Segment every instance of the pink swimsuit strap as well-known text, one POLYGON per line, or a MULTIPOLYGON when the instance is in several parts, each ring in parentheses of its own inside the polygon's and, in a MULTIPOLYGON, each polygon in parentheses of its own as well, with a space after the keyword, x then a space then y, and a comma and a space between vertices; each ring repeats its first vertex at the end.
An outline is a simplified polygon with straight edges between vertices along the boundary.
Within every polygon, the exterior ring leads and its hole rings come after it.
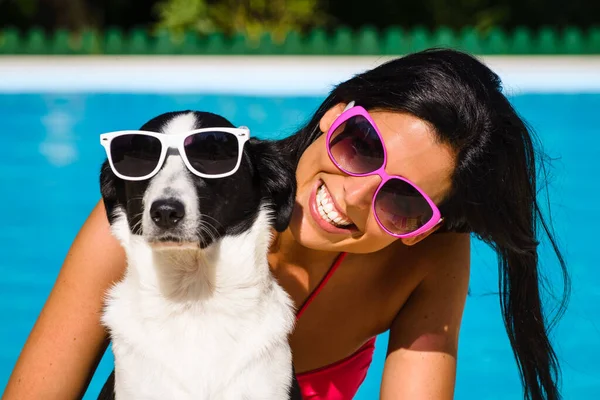
POLYGON ((325 275, 321 280, 317 286, 308 297, 302 305, 296 315, 296 320, 298 320, 310 304, 322 290, 332 276, 342 263, 348 253, 342 252, 336 258, 334 262, 325 275))
MULTIPOLYGON (((349 400, 354 397, 365 378, 373 357, 376 338, 372 337, 352 355, 333 363, 313 370, 296 374, 302 394, 304 400, 349 400)), ((313 300, 321 291, 339 267, 346 256, 346 253, 340 253, 328 271, 300 308, 296 316, 297 321, 313 300)))

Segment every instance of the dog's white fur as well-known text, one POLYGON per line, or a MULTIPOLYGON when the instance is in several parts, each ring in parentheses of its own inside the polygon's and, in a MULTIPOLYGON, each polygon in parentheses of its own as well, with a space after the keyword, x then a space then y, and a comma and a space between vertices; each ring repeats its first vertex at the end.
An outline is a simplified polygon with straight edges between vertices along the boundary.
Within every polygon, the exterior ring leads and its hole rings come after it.
MULTIPOLYGON (((127 254, 128 267, 124 278, 108 292, 102 321, 110 331, 115 359, 115 394, 117 400, 136 399, 196 399, 238 400, 243 399, 287 399, 292 379, 292 362, 288 339, 294 323, 294 314, 290 298, 272 277, 267 261, 267 252, 271 237, 268 211, 263 208, 249 231, 237 236, 226 236, 203 250, 191 247, 182 249, 152 247, 142 236, 132 234, 127 223, 124 210, 120 210, 112 226, 113 234, 120 240, 127 254)), ((191 224, 202 217, 195 202, 199 201, 184 173, 175 173, 185 167, 178 156, 172 156, 147 189, 144 201, 146 214, 150 204, 164 190, 174 191, 185 204, 191 224)), ((151 224, 144 214, 142 225, 151 224)), ((185 120, 173 125, 189 125, 185 120)), ((179 126, 169 131, 181 131, 179 126)))

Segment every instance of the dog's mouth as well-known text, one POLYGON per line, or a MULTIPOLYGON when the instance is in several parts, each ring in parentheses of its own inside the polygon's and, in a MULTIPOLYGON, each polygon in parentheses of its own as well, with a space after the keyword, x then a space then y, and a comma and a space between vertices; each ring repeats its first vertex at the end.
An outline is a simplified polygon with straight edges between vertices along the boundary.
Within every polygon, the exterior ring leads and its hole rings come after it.
POLYGON ((201 249, 201 244, 196 240, 191 240, 188 238, 184 238, 171 235, 162 235, 164 236, 150 238, 148 241, 149 245, 154 249, 159 250, 169 250, 171 249, 178 250, 201 249))

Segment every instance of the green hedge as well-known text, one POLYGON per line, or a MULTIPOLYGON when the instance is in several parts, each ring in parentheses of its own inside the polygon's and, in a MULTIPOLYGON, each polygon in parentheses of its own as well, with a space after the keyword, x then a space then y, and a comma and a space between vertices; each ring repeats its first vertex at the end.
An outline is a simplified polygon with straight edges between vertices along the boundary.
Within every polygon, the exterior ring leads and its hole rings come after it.
POLYGON ((200 35, 190 32, 178 36, 163 30, 155 33, 141 29, 126 31, 114 28, 101 32, 90 31, 74 32, 59 30, 49 33, 36 28, 23 32, 9 28, 0 31, 0 55, 77 55, 101 54, 114 55, 131 55, 138 54, 161 55, 193 54, 214 55, 388 55, 403 54, 431 47, 451 47, 482 55, 504 54, 517 55, 533 54, 538 55, 589 54, 600 54, 600 26, 584 30, 574 27, 559 30, 550 28, 533 30, 523 27, 510 31, 495 28, 483 34, 472 28, 455 31, 443 27, 433 31, 422 28, 409 29, 391 28, 380 32, 369 26, 356 31, 345 28, 340 28, 332 32, 316 29, 304 35, 292 31, 283 41, 275 41, 269 34, 257 39, 240 36, 228 37, 222 34, 200 35))

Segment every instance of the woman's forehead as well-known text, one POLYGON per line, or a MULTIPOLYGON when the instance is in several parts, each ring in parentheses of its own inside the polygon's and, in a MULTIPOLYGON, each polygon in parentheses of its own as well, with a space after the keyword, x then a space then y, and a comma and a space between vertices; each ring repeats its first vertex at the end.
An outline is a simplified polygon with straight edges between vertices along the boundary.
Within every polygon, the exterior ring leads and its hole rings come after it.
POLYGON ((455 163, 455 152, 448 144, 442 143, 429 123, 407 113, 377 111, 370 113, 383 138, 387 152, 387 161, 386 170, 388 174, 401 176, 412 181, 427 193, 434 201, 441 200, 450 189, 451 178, 455 163))

